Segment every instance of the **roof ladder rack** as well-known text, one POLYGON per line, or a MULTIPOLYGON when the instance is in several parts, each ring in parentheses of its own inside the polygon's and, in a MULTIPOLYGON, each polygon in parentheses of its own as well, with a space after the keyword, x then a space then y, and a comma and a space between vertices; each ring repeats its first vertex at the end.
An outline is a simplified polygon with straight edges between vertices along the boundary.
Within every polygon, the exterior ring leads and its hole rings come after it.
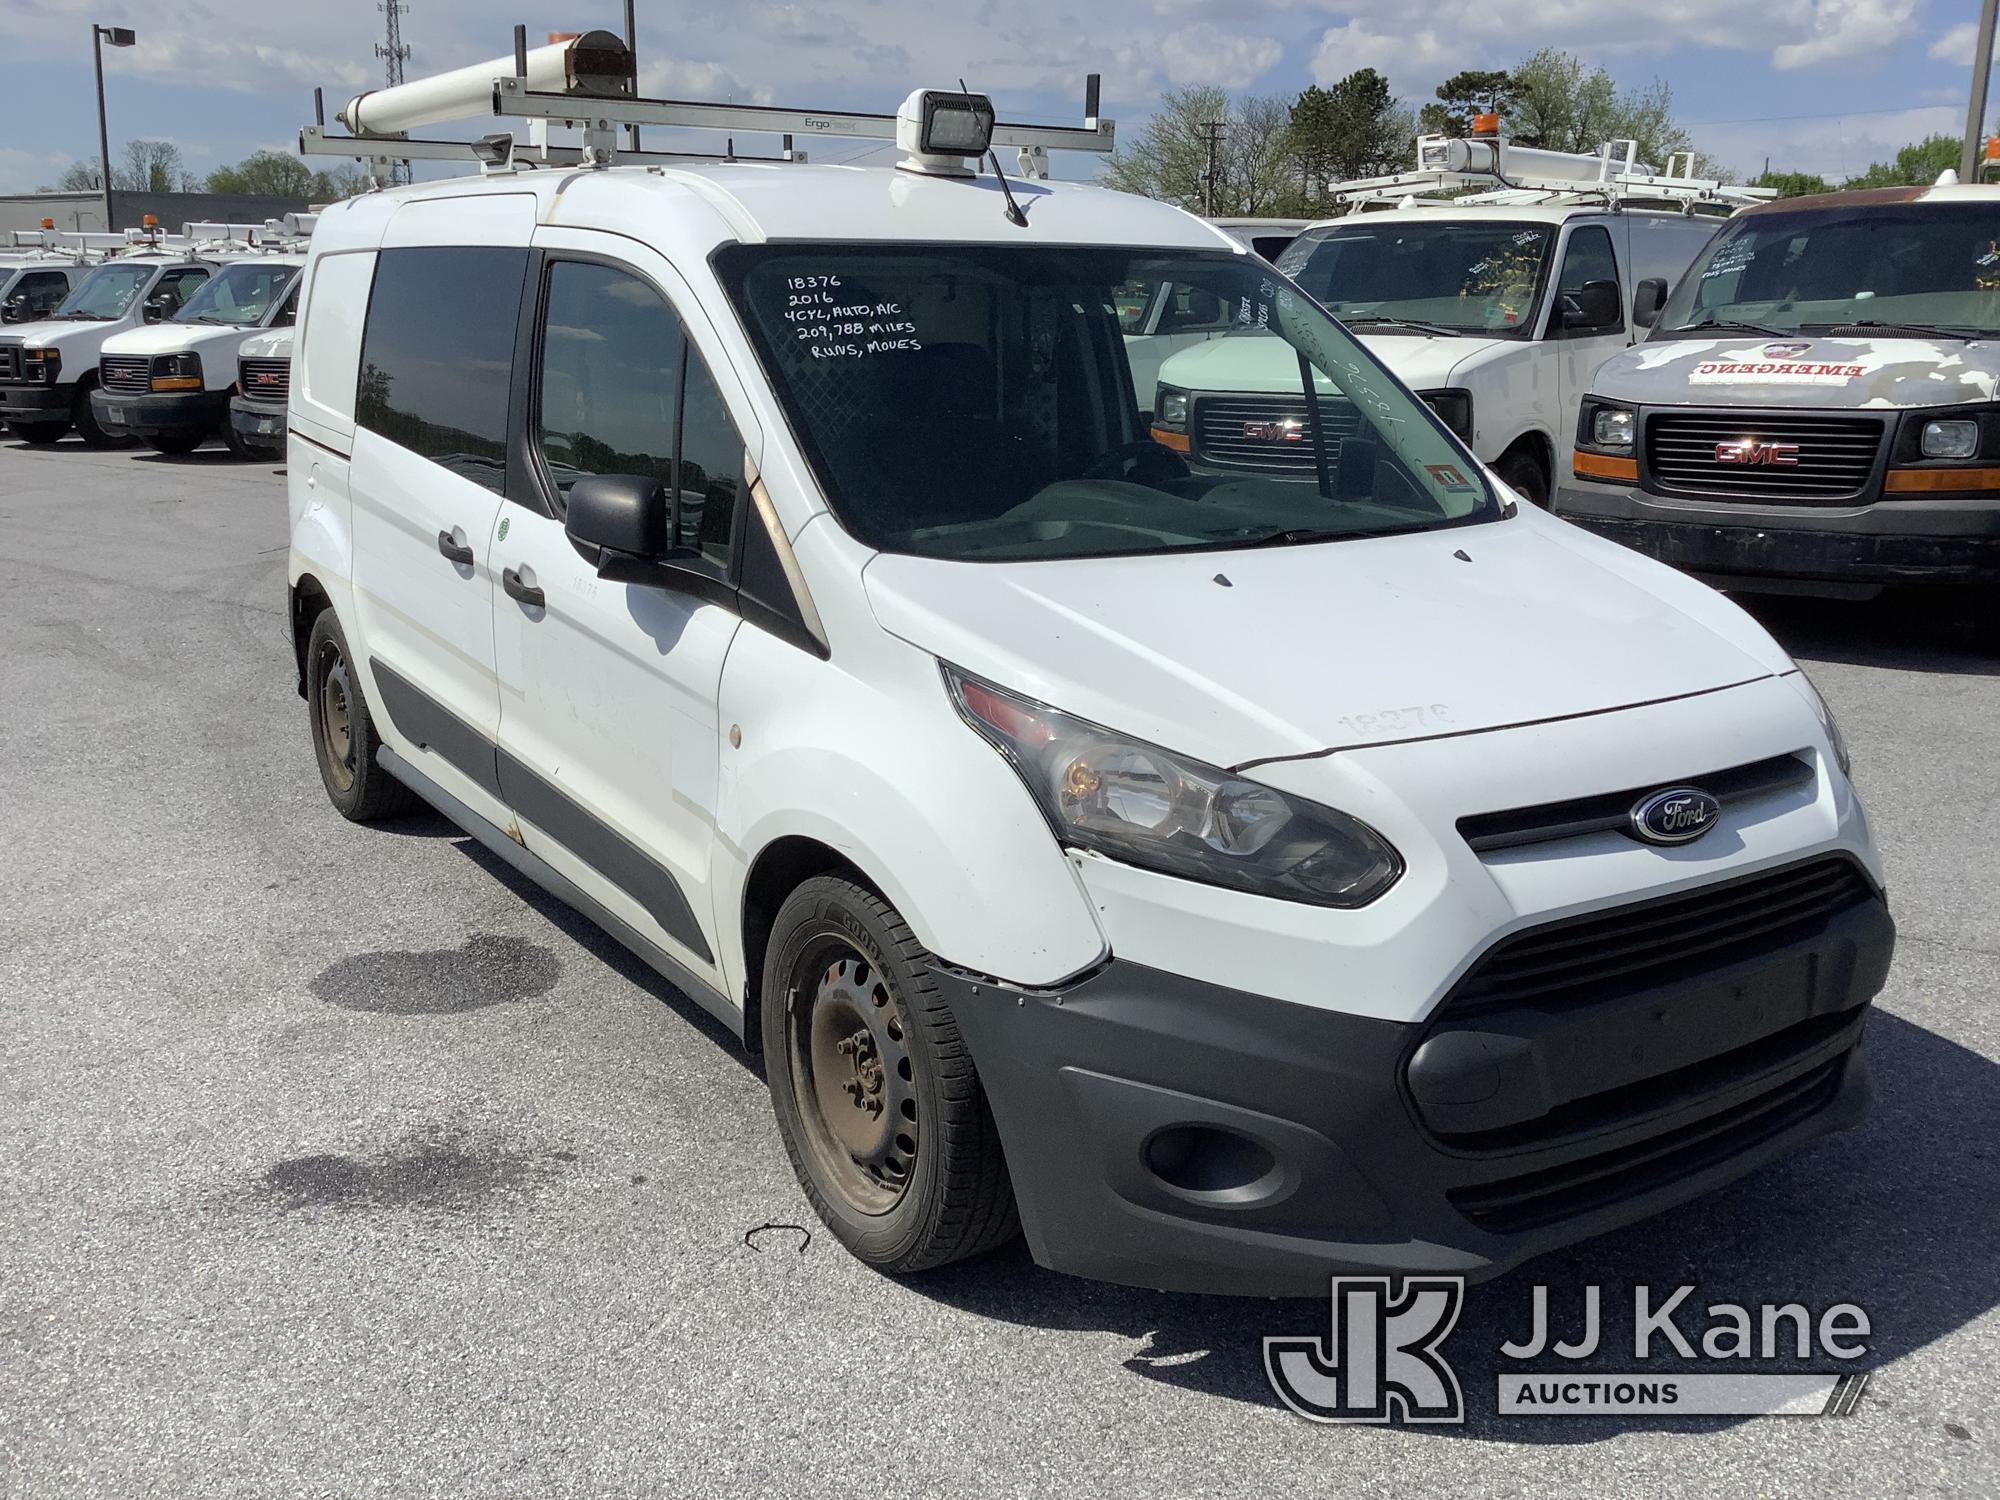
MULTIPOLYGON (((595 167, 622 164, 673 165, 721 160, 803 162, 807 153, 792 148, 794 139, 839 138, 898 141, 898 114, 815 110, 635 97, 633 57, 619 38, 603 30, 564 36, 536 49, 526 47, 525 28, 516 26, 514 55, 355 97, 336 117, 351 132, 345 136, 327 132, 322 94, 315 92, 316 123, 300 131, 300 154, 342 156, 369 162, 375 182, 386 183, 389 162, 416 159, 478 163, 487 173, 510 171, 520 166, 595 167), (725 132, 729 143, 723 152, 635 150, 618 144, 622 126, 671 127, 725 132), (413 138, 408 131, 427 125, 484 117, 530 121, 529 139, 523 143, 505 131, 474 142, 413 138), (777 135, 785 142, 780 156, 738 155, 733 132, 777 135), (551 126, 580 129, 582 145, 550 145, 546 135, 551 126)), ((1115 145, 1115 123, 1096 115, 1097 77, 1091 74, 1086 90, 1086 116, 1080 127, 994 122, 990 145, 1017 147, 1024 176, 1046 177, 1048 152, 1061 149, 1107 154, 1115 145)))

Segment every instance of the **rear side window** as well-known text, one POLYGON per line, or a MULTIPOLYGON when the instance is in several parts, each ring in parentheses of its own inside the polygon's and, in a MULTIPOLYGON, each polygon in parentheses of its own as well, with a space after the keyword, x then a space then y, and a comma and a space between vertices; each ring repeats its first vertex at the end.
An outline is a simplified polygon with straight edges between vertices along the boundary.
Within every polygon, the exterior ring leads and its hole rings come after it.
POLYGON ((379 255, 363 338, 356 404, 356 423, 499 494, 504 491, 508 402, 516 324, 528 258, 525 249, 479 247, 385 249, 379 255))

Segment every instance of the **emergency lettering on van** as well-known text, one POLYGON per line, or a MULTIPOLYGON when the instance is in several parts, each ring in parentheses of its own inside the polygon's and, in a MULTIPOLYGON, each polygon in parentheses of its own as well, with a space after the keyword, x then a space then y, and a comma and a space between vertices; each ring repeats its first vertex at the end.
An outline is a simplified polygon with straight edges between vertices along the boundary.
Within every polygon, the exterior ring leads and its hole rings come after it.
POLYGON ((1689 384, 1714 384, 1733 383, 1770 384, 1839 385, 1864 375, 1865 367, 1856 363, 1754 360, 1709 360, 1700 362, 1688 376, 1689 384))

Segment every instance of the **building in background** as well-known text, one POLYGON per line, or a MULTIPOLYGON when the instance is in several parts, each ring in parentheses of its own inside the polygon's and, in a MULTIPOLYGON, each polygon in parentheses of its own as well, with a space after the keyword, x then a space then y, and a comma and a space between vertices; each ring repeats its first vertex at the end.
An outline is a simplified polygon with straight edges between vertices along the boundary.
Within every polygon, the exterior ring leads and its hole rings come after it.
MULTIPOLYGON (((186 222, 258 223, 291 212, 304 212, 310 206, 304 198, 203 193, 157 193, 113 190, 113 211, 120 228, 140 225, 145 214, 154 214, 162 227, 175 232, 186 222)), ((34 192, 0 195, 0 236, 10 229, 37 229, 45 217, 53 219, 58 230, 103 231, 102 194, 95 190, 34 192)))

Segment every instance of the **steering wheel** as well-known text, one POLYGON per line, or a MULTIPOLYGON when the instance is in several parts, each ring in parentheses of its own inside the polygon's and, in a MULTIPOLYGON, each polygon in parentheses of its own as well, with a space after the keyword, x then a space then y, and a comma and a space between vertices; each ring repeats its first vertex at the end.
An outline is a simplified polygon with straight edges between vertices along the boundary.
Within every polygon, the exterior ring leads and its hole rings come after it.
POLYGON ((1142 483, 1187 478, 1191 472, 1188 466, 1176 453, 1151 439, 1147 438, 1125 443, 1101 455, 1086 467, 1081 477, 1088 479, 1108 479, 1127 478, 1142 483))

